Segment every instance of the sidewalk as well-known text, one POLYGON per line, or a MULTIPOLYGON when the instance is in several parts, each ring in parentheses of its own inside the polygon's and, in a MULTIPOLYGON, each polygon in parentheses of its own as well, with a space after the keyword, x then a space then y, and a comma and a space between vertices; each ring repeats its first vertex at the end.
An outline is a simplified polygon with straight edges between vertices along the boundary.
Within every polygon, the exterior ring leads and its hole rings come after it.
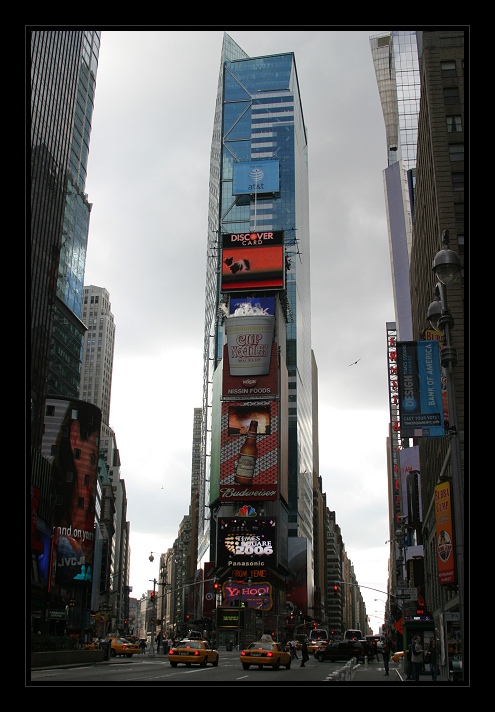
POLYGON ((421 686, 426 686, 439 684, 442 682, 438 677, 436 682, 433 682, 430 674, 421 674, 419 684, 413 681, 407 680, 401 663, 389 662, 389 675, 385 676, 385 670, 383 665, 383 661, 375 661, 367 664, 359 663, 353 668, 352 682, 363 683, 372 682, 376 685, 387 685, 391 683, 396 685, 421 686))

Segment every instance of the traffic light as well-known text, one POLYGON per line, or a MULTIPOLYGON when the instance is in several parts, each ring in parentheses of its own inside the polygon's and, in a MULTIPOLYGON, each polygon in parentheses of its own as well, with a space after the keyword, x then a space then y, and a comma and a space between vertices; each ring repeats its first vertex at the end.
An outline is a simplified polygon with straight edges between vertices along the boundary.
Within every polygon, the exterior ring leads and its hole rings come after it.
POLYGON ((218 579, 219 578, 215 578, 213 582, 213 588, 215 593, 219 592, 220 588, 220 583, 218 579))
POLYGON ((333 595, 336 596, 337 596, 339 592, 339 588, 338 584, 334 583, 333 588, 333 595))
POLYGON ((150 599, 151 603, 154 603, 155 601, 155 593, 156 592, 152 591, 150 593, 150 599))

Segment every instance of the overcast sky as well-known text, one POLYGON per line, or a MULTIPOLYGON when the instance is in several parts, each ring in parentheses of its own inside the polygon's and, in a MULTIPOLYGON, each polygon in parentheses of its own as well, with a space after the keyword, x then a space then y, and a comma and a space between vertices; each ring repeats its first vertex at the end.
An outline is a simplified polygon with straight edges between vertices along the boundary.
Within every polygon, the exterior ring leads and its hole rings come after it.
MULTIPOLYGON (((121 477, 125 480, 131 535, 130 595, 139 598, 158 576, 159 556, 149 563, 150 550, 159 554, 173 545, 182 518, 189 512, 193 409, 202 405, 204 303, 210 150, 224 30, 139 30, 102 31, 86 188, 92 206, 85 283, 108 289, 116 326, 116 338, 110 416, 121 458, 121 477)), ((382 621, 385 595, 369 589, 386 591, 388 556, 387 436, 389 419, 387 381, 386 322, 395 320, 382 173, 387 161, 385 129, 368 38, 386 31, 372 27, 368 30, 226 30, 250 57, 294 51, 309 145, 312 339, 319 375, 320 474, 329 509, 334 511, 360 586, 375 633, 382 621)))

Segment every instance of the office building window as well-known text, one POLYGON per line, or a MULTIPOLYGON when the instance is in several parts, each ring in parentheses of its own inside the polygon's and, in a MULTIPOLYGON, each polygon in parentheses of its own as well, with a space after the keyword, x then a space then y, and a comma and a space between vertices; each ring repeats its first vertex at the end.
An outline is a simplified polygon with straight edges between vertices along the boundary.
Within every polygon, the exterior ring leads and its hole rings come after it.
POLYGON ((442 77, 448 77, 456 75, 456 64, 454 60, 450 61, 441 61, 441 69, 442 77))
POLYGON ((446 116, 447 124, 447 128, 448 132, 458 132, 462 131, 462 121, 461 116, 457 115, 453 116, 446 116))
POLYGON ((446 105, 453 104, 460 104, 459 92, 458 87, 446 87, 443 89, 444 97, 444 102, 446 105))
POLYGON ((460 191, 464 190, 464 173, 462 172, 455 172, 457 173, 452 173, 452 186, 454 191, 460 191))
POLYGON ((464 161, 464 143, 460 144, 450 144, 449 147, 450 161, 464 161))

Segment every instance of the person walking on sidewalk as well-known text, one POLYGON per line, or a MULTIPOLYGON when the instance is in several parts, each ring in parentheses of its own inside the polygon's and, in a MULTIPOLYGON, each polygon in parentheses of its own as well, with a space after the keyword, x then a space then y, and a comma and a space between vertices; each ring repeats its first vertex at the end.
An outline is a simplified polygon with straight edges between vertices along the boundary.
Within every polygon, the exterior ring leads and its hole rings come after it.
POLYGON ((140 642, 139 646, 141 650, 141 654, 143 655, 146 653, 146 649, 147 645, 146 640, 142 639, 140 642))
POLYGON ((411 641, 408 646, 406 652, 406 680, 412 680, 413 678, 412 651, 414 641, 411 641))
POLYGON ((383 644, 382 650, 382 654, 385 671, 385 676, 389 676, 389 669, 390 649, 390 645, 388 640, 385 640, 383 644))
POLYGON ((300 667, 305 667, 305 661, 306 663, 309 659, 309 655, 306 641, 303 641, 301 645, 302 661, 300 667))
POLYGON ((437 650, 436 639, 432 638, 428 646, 427 650, 425 654, 425 662, 429 662, 430 666, 430 670, 432 677, 432 681, 436 681, 438 673, 437 650))
POLYGON ((420 682, 420 672, 422 668, 423 664, 423 657, 424 651, 421 642, 421 637, 417 634, 413 639, 412 652, 411 659, 413 667, 413 678, 415 682, 420 682))

